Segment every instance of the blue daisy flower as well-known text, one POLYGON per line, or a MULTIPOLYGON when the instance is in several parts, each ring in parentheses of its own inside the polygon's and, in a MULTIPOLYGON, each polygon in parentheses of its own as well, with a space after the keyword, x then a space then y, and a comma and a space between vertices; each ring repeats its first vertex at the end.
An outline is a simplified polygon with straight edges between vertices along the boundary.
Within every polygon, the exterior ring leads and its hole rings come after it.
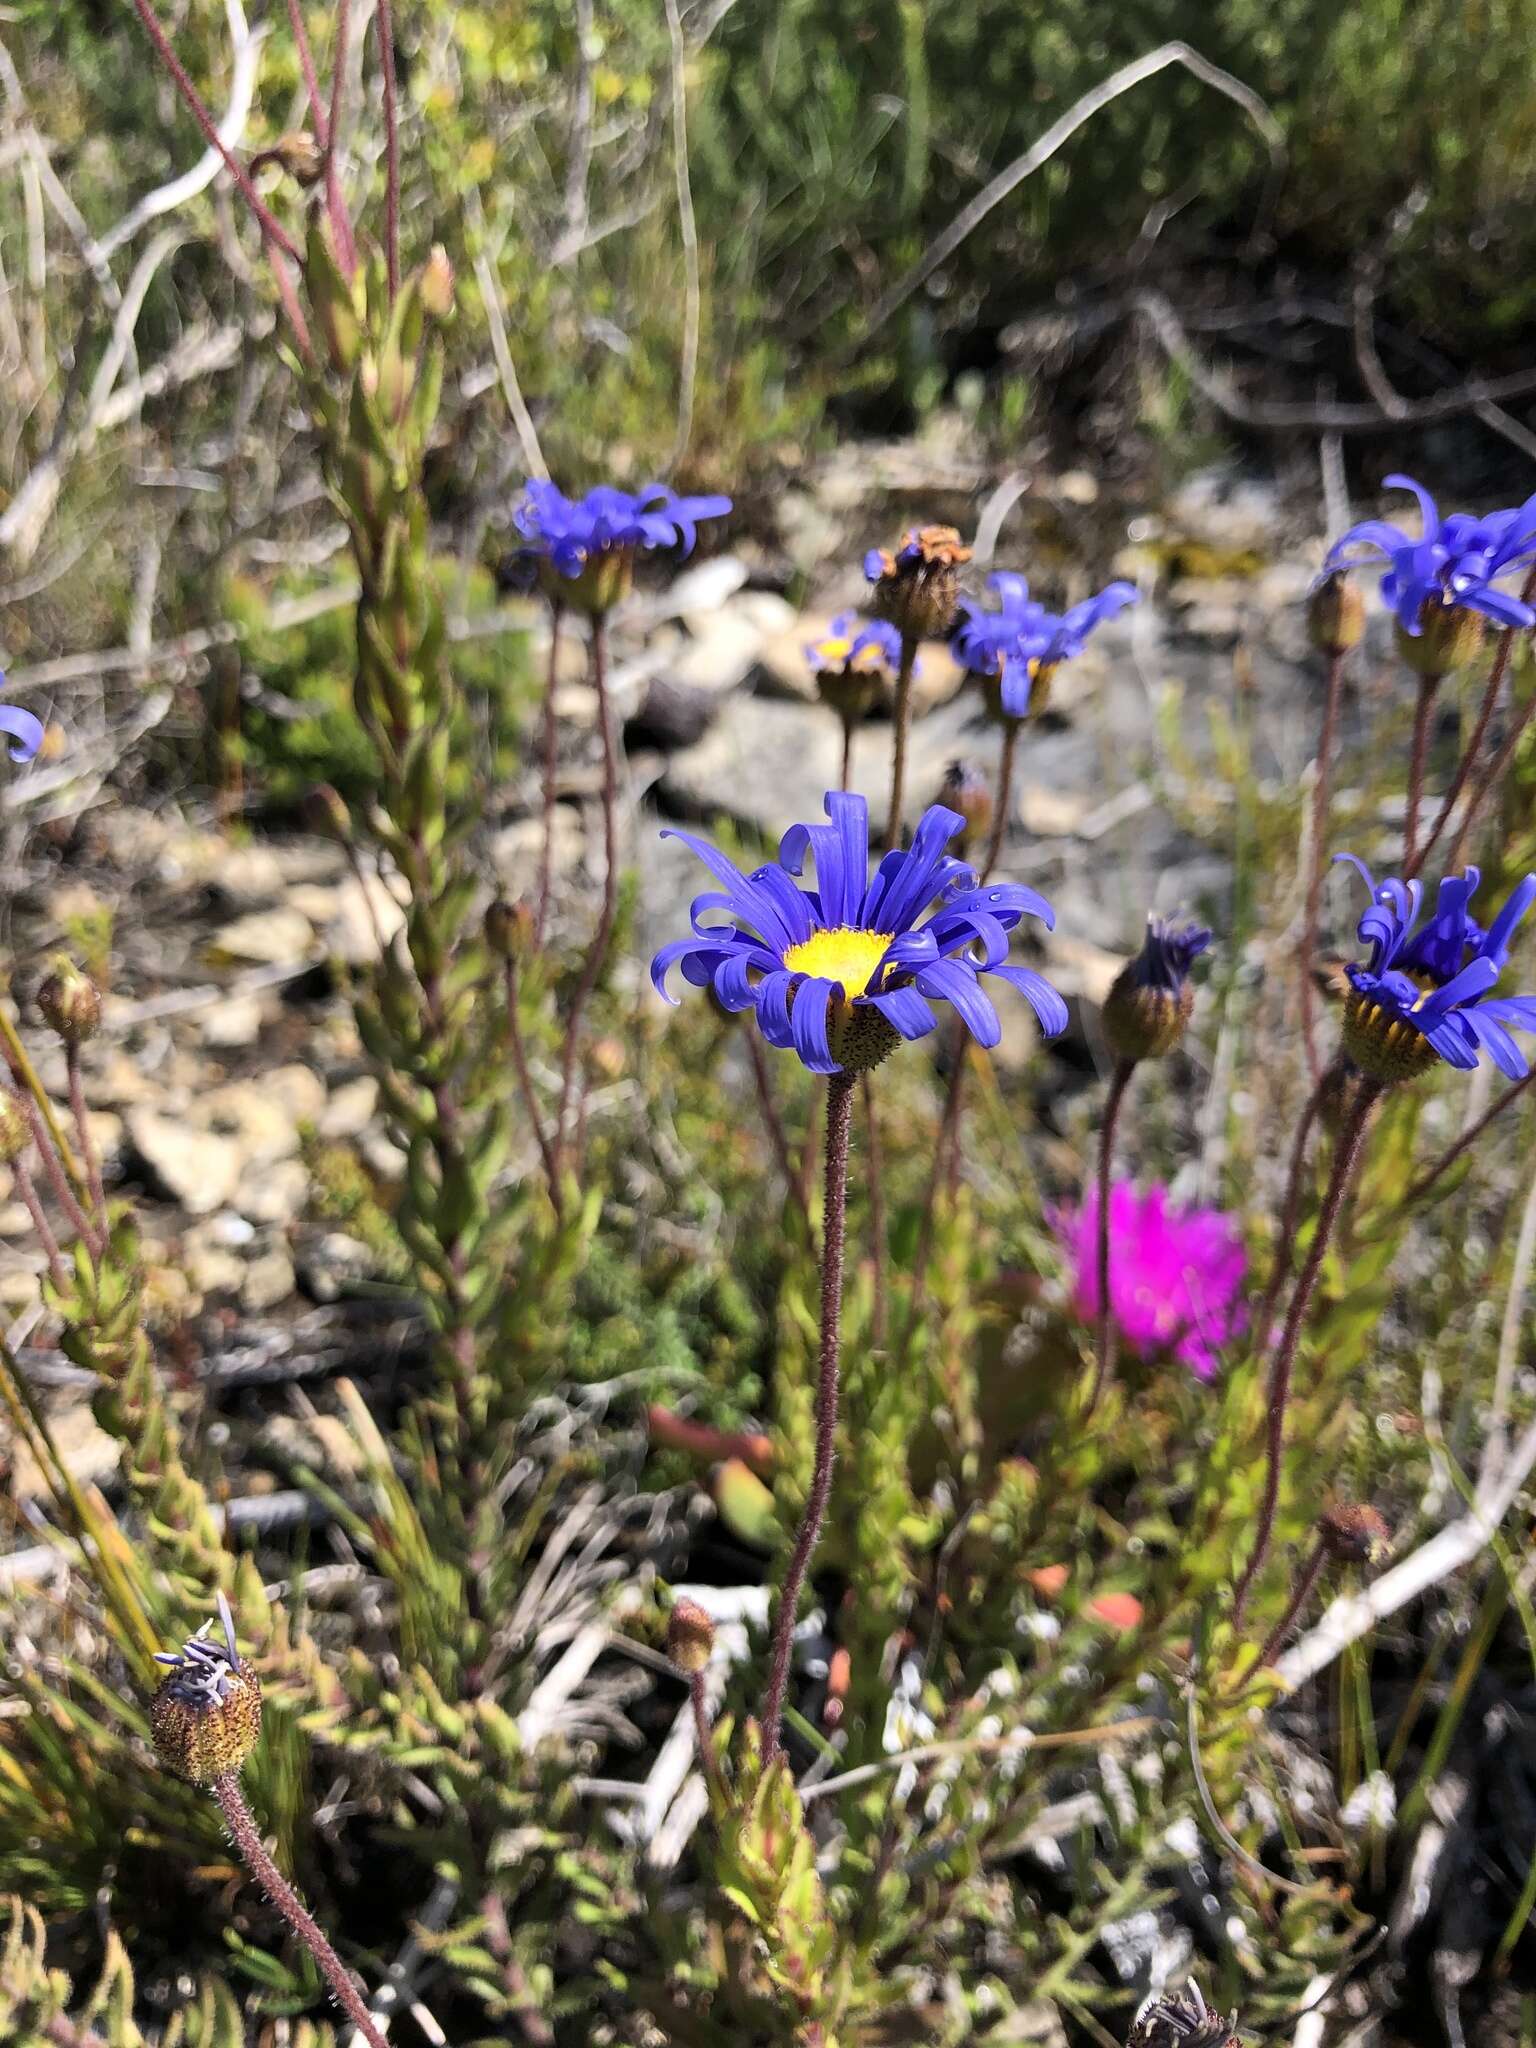
MULTIPOLYGON (((45 725, 34 714, 19 706, 0 704, 0 735, 7 737, 10 760, 18 764, 27 763, 34 759, 42 746, 45 735, 45 725)), ((0 672, 0 688, 4 683, 4 675, 0 672)))
POLYGON ((1037 972, 1007 963, 1011 933, 1027 915, 1054 927, 1054 912, 1042 896, 1021 884, 977 885, 974 871, 945 850, 966 825, 962 815, 937 804, 924 812, 909 850, 888 852, 870 878, 868 808, 862 796, 836 791, 826 796, 827 825, 792 825, 781 844, 778 860, 745 875, 710 842, 686 832, 672 832, 704 862, 721 887, 696 897, 690 909, 694 936, 663 946, 652 961, 652 982, 667 1001, 666 976, 675 965, 695 987, 711 987, 724 1007, 736 1013, 752 1009, 764 1038, 776 1048, 793 1050, 810 1071, 827 1074, 868 1069, 904 1040, 917 1040, 936 1028, 933 1002, 949 1002, 981 1045, 996 1046, 1002 1027, 980 977, 989 974, 1012 985, 1031 1004, 1047 1037, 1060 1033, 1069 1021, 1065 1002, 1037 972), (815 888, 796 885, 808 855, 815 861, 815 888), (726 922, 705 921, 723 911, 726 922))
POLYGON ((950 642, 956 658, 989 686, 995 713, 1009 720, 1023 719, 1032 708, 1043 708, 1044 697, 1035 698, 1035 690, 1062 662, 1079 656, 1092 632, 1105 620, 1139 599, 1136 587, 1120 580, 1059 616, 1030 598, 1026 578, 1010 572, 997 572, 988 578, 988 587, 1000 601, 992 609, 970 598, 960 600, 961 619, 950 642))
POLYGON ((579 499, 570 499, 550 481, 529 479, 513 520, 534 555, 557 579, 550 593, 582 609, 607 610, 627 590, 635 551, 679 547, 685 555, 696 545, 698 522, 727 515, 733 502, 724 495, 679 496, 660 483, 649 484, 635 494, 605 484, 594 487, 579 499))
POLYGON ((1505 626, 1528 628, 1536 624, 1536 611, 1518 599, 1493 587, 1498 577, 1536 558, 1536 496, 1517 507, 1481 516, 1458 512, 1442 518, 1431 493, 1410 477, 1396 473, 1384 480, 1389 487, 1407 490, 1419 501, 1423 530, 1417 539, 1390 522, 1373 519, 1357 523, 1331 547, 1323 569, 1327 574, 1348 565, 1350 549, 1366 548, 1382 556, 1389 566, 1379 589, 1403 633, 1416 640, 1434 622, 1437 609, 1471 611, 1505 626))
POLYGON ((1334 857, 1356 867, 1373 898, 1359 922, 1358 936, 1370 949, 1369 961, 1346 968, 1352 991, 1345 1001, 1344 1049, 1361 1069, 1381 1081, 1407 1080, 1440 1062, 1471 1071, 1485 1052, 1508 1079, 1523 1079, 1529 1067, 1509 1028, 1536 1032, 1536 996, 1494 997, 1516 928, 1536 899, 1536 873, 1525 877, 1486 929, 1469 913, 1468 904, 1481 879, 1476 868, 1442 880, 1433 913, 1420 924, 1423 884, 1390 877, 1378 884, 1363 863, 1347 852, 1334 857))

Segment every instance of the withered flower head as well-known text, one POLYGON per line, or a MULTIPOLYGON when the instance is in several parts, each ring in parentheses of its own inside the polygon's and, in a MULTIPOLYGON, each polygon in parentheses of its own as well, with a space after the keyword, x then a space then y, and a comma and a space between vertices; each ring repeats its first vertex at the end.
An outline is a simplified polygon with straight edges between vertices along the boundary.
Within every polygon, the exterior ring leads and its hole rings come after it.
POLYGON ((60 958, 38 989, 37 1005, 44 1022, 69 1046, 78 1046, 94 1036, 100 1024, 102 1003, 100 991, 89 977, 66 958, 60 958))
POLYGON ((1141 2006, 1127 2040, 1126 2048, 1240 2048, 1236 2011, 1225 2016, 1208 2008, 1197 1984, 1191 1979, 1185 1991, 1171 1998, 1155 1994, 1141 2006))
POLYGON ((991 783, 970 762, 957 759, 949 763, 936 798, 937 802, 958 813, 965 821, 965 832, 960 836, 959 847, 962 856, 973 846, 984 842, 991 831, 995 815, 995 801, 991 783))
POLYGON ((898 550, 874 549, 865 554, 865 575, 873 585, 872 601, 876 613, 895 627, 906 641, 945 637, 952 627, 959 596, 959 569, 971 559, 972 550, 962 543, 957 529, 946 526, 927 526, 908 530, 898 550))
POLYGON ((1369 1504, 1339 1503, 1325 1511, 1318 1521, 1318 1536, 1333 1562, 1375 1566, 1384 1561, 1391 1551, 1391 1532, 1383 1516, 1369 1504))
POLYGON ((667 1653, 677 1667, 690 1677, 702 1673, 708 1665, 715 1638, 715 1623, 702 1606, 683 1596, 675 1602, 669 1617, 667 1635, 667 1653))
POLYGON ((256 1745, 261 1727, 261 1690, 255 1674, 238 1654, 230 1605, 222 1592, 216 1597, 224 1641, 212 1640, 213 1620, 206 1621, 178 1653, 158 1653, 155 1660, 172 1668, 150 1704, 151 1731, 160 1760, 195 1785, 206 1787, 225 1775, 237 1773, 256 1745))

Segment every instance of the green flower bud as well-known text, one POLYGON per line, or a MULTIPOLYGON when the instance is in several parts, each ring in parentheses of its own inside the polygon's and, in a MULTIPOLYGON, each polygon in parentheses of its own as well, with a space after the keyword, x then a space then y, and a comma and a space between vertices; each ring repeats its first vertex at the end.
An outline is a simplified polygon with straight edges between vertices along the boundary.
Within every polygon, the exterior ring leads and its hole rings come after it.
POLYGON ((1328 574, 1313 589, 1308 599, 1307 622, 1309 637, 1314 648, 1329 654, 1341 654, 1358 645, 1364 635, 1366 614, 1363 596, 1344 570, 1328 574))
POLYGON ((73 963, 61 958, 37 990, 37 1006, 42 1019, 68 1046, 75 1047, 91 1039, 99 1027, 102 1010, 102 997, 96 985, 73 963))
POLYGON ((680 1670, 691 1677, 702 1673, 708 1665, 715 1641, 715 1625, 709 1614, 697 1603, 685 1597, 677 1600, 670 1613, 667 1632, 667 1654, 680 1670))
POLYGON ((1468 665, 1477 655, 1485 639, 1486 621, 1483 614, 1458 605, 1427 600, 1419 615, 1420 632, 1410 635, 1399 623, 1394 635, 1399 656, 1416 675, 1427 678, 1442 678, 1468 665))

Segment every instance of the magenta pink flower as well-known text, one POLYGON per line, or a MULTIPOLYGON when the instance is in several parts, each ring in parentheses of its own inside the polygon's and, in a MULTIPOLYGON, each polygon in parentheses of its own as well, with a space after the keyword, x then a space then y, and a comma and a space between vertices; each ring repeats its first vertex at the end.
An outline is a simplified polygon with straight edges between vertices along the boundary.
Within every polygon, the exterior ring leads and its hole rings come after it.
MULTIPOLYGON (((1143 1359, 1171 1353, 1202 1379, 1211 1379, 1217 1368, 1219 1351, 1246 1327, 1247 1308, 1242 1296, 1246 1258, 1234 1217, 1215 1209, 1171 1209, 1165 1187, 1153 1186, 1143 1197, 1129 1181, 1112 1186, 1110 1201, 1110 1307, 1123 1340, 1143 1359)), ((1063 1207, 1052 1214, 1052 1225, 1076 1262, 1074 1307, 1085 1320, 1093 1321, 1099 1308, 1096 1270, 1097 1194, 1094 1190, 1080 1206, 1063 1207)))

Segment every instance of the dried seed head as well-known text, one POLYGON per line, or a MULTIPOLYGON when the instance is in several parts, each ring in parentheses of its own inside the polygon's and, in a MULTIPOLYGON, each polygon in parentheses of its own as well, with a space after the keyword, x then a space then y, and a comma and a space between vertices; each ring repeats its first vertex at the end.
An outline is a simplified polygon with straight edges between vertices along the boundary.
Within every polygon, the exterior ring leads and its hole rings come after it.
POLYGON ((1193 1979, 1183 1993, 1170 1997, 1154 1995, 1141 2006, 1127 2040, 1126 2048, 1240 2048, 1236 2011, 1225 2016, 1209 2008, 1193 1979))
POLYGON ((252 158, 249 168, 253 174, 270 166, 277 166, 303 188, 311 188, 319 182, 325 172, 325 157, 315 137, 306 131, 296 130, 282 133, 273 144, 252 158))
POLYGON ((0 1162, 10 1163, 21 1157, 28 1149, 32 1141, 30 1126, 19 1102, 8 1093, 0 1093, 0 1162))
POLYGON ((667 1635, 667 1653, 679 1669, 690 1676, 702 1673, 708 1665, 715 1638, 715 1628, 712 1617, 697 1603, 683 1596, 676 1601, 669 1616, 667 1635))
POLYGON ((1332 1562, 1376 1566, 1391 1553, 1391 1532, 1385 1520, 1377 1510, 1368 1504, 1340 1503, 1330 1508, 1318 1519, 1318 1536, 1332 1562))
POLYGON ((44 1021, 70 1047, 78 1046, 94 1036, 100 1024, 102 1005, 101 994, 93 981, 71 962, 60 959, 39 988, 37 995, 38 1010, 44 1021))
POLYGON ((972 550, 961 542, 958 530, 944 525, 910 529, 898 550, 873 550, 866 556, 865 571, 873 586, 872 608, 908 641, 945 637, 953 624, 960 592, 959 568, 971 559, 972 550))
POLYGON ((484 919, 484 932, 487 945, 498 957, 511 961, 521 961, 532 949, 535 930, 535 920, 532 908, 523 900, 512 901, 497 897, 487 908, 484 919))
POLYGON ((261 1693, 257 1677, 238 1655, 231 1611, 222 1591, 217 1597, 223 1642, 211 1639, 212 1621, 205 1622, 179 1653, 159 1653, 156 1660, 172 1668, 152 1700, 150 1712, 151 1732, 161 1761, 195 1785, 206 1786, 228 1773, 237 1773, 255 1747, 261 1727, 261 1693))
POLYGON ((1321 652, 1333 654, 1346 652, 1360 643, 1365 631, 1365 604, 1362 594, 1344 571, 1334 571, 1316 585, 1309 596, 1307 608, 1308 633, 1313 646, 1321 652))

